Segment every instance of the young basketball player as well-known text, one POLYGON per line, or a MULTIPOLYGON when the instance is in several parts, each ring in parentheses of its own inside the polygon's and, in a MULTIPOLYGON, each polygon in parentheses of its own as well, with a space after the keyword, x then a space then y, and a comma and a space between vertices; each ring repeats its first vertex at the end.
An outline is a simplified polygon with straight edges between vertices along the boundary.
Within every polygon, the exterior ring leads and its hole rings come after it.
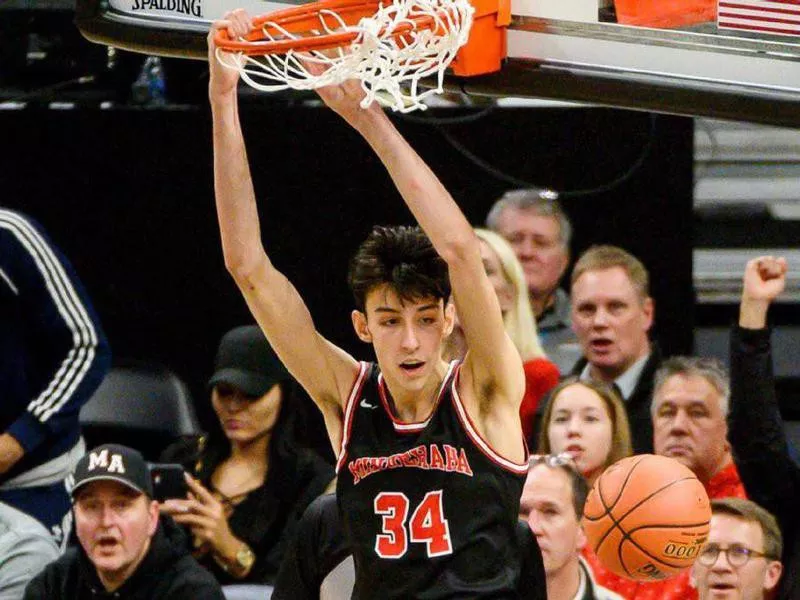
POLYGON ((515 533, 520 494, 528 467, 518 411, 525 385, 520 356, 505 332, 497 299, 485 273, 476 236, 455 202, 378 106, 359 108, 363 93, 357 81, 318 90, 321 98, 366 140, 380 158, 425 234, 415 227, 376 228, 355 254, 348 278, 357 303, 351 317, 358 338, 373 345, 378 364, 360 363, 318 334, 305 304, 291 283, 273 266, 262 245, 254 194, 237 109, 237 74, 221 66, 215 58, 214 29, 225 28, 236 37, 250 31, 249 17, 242 11, 234 11, 213 26, 209 39, 210 97, 213 119, 215 191, 225 261, 255 317, 288 370, 304 386, 323 413, 332 444, 339 453, 337 495, 342 518, 352 544, 356 570, 355 598, 515 598, 520 559, 515 533), (451 287, 469 350, 462 364, 447 364, 442 358, 443 343, 453 327, 453 308, 448 303, 451 287))

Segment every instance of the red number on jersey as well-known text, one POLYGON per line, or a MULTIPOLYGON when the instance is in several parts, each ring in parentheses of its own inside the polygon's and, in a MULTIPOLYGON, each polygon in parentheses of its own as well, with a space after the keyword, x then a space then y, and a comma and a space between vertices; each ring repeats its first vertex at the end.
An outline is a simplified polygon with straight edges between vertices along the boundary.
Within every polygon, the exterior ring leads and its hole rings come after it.
POLYGON ((413 514, 409 523, 410 538, 411 542, 426 542, 428 556, 432 557, 446 555, 452 553, 452 547, 450 537, 448 521, 444 518, 442 502, 442 490, 428 492, 413 514))
POLYGON ((404 494, 383 492, 374 499, 374 509, 375 513, 382 516, 382 534, 377 535, 375 547, 376 552, 380 557, 393 559, 402 557, 407 549, 408 543, 404 525, 407 516, 409 505, 409 500, 404 494))
MULTIPOLYGON (((428 492, 420 504, 416 507, 409 523, 410 542, 425 543, 429 558, 453 553, 448 522, 443 513, 442 490, 428 492)), ((376 553, 383 558, 400 558, 406 553, 409 539, 405 527, 409 509, 409 500, 404 494, 395 492, 382 492, 375 498, 374 505, 375 513, 382 516, 382 533, 377 535, 375 547, 376 553)))

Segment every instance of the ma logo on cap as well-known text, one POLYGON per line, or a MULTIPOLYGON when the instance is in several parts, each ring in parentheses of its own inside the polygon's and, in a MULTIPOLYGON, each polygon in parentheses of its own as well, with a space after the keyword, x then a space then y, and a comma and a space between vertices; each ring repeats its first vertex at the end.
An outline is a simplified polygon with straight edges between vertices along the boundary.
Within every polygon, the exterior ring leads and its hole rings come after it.
POLYGON ((126 470, 122 455, 117 453, 111 454, 109 459, 109 452, 107 448, 99 452, 91 452, 89 456, 89 463, 86 471, 92 472, 97 468, 105 469, 109 473, 115 473, 124 474, 126 470))

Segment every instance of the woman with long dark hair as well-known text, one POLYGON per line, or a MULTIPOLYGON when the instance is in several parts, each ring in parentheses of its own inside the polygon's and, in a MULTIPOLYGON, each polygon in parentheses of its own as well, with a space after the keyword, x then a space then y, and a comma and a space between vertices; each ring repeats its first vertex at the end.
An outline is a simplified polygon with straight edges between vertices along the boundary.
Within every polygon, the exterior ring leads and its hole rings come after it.
POLYGON ((303 404, 298 395, 297 385, 286 370, 257 326, 246 326, 231 330, 221 340, 215 363, 215 371, 209 382, 212 406, 217 417, 203 438, 175 444, 165 451, 161 461, 181 463, 192 476, 189 480, 189 493, 186 499, 166 501, 161 508, 190 531, 196 558, 213 572, 221 583, 270 583, 276 574, 285 548, 305 507, 333 483, 334 469, 299 441, 303 424, 303 404))

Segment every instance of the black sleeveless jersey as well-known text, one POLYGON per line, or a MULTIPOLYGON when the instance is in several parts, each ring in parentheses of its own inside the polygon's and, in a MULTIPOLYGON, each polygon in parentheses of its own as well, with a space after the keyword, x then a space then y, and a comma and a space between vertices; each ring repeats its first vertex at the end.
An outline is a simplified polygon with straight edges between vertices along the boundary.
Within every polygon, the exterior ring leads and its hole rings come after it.
POLYGON ((474 428, 455 390, 460 365, 453 362, 442 384, 435 407, 427 420, 417 423, 400 423, 390 410, 388 391, 376 365, 363 363, 346 406, 341 449, 337 465, 337 497, 342 520, 353 550, 356 569, 355 599, 395 599, 516 598, 520 566, 520 551, 515 531, 527 465, 512 462, 495 453, 474 428))

